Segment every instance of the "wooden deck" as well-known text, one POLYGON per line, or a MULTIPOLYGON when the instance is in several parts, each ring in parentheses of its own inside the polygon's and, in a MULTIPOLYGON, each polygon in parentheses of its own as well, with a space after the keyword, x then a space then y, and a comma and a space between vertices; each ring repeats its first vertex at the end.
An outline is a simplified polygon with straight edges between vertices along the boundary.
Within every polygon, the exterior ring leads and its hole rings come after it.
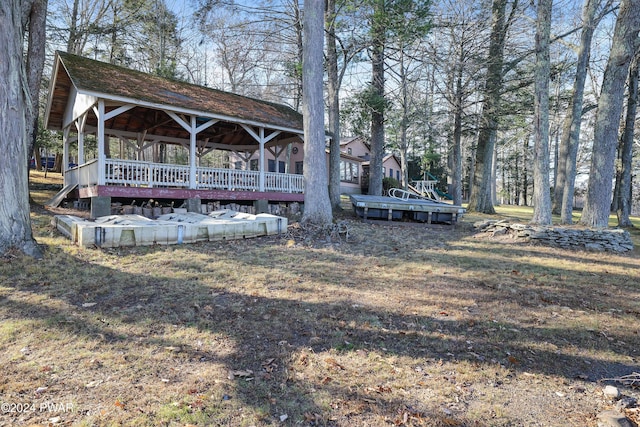
POLYGON ((378 221, 383 220, 387 222, 395 221, 424 223, 428 225, 434 224, 455 225, 460 217, 464 214, 465 209, 460 206, 452 205, 447 203, 419 198, 408 198, 404 199, 384 196, 352 195, 350 197, 355 213, 365 221, 378 221))
POLYGON ((104 174, 99 173, 98 162, 94 160, 65 172, 65 188, 76 188, 78 198, 105 197, 124 198, 141 200, 148 199, 160 200, 167 199, 173 200, 197 198, 204 200, 252 201, 261 200, 276 202, 304 202, 304 179, 302 175, 219 168, 198 167, 193 171, 187 166, 115 159, 106 159, 104 174))

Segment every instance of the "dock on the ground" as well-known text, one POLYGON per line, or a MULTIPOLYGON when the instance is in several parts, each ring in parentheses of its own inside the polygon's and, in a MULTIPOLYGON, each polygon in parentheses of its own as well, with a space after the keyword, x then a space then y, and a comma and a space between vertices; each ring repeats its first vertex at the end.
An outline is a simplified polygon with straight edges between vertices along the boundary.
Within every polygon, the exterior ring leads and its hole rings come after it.
POLYGON ((424 223, 428 225, 435 224, 440 224, 454 226, 465 212, 463 207, 442 202, 420 198, 414 198, 410 197, 404 198, 384 196, 376 196, 355 194, 350 196, 351 201, 356 214, 366 221, 395 221, 424 223))

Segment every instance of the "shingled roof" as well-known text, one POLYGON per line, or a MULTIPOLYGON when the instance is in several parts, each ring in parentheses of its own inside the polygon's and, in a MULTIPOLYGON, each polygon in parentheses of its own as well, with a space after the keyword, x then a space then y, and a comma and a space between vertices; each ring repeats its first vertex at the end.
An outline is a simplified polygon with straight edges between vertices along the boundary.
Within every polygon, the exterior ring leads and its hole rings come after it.
MULTIPOLYGON (((134 104, 138 107, 128 114, 128 118, 109 124, 115 129, 119 127, 134 132, 150 126, 150 109, 164 109, 205 118, 215 118, 233 123, 240 123, 285 131, 288 135, 302 134, 303 124, 302 115, 290 107, 247 97, 206 87, 175 81, 114 65, 62 52, 57 52, 47 110, 47 128, 55 130, 63 129, 63 117, 74 88, 78 93, 104 99, 116 104, 134 104), (134 113, 138 115, 138 120, 133 120, 134 113)), ((178 126, 171 124, 169 128, 164 129, 164 134, 168 136, 188 138, 178 126)), ((154 134, 161 131, 156 125, 154 134)))

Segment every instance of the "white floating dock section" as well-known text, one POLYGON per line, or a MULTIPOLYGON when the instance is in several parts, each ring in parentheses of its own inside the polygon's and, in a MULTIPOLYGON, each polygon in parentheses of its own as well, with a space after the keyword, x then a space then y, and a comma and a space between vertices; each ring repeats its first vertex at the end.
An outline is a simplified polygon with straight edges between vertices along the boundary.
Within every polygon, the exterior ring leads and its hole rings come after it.
POLYGON ((101 217, 93 221, 69 215, 56 215, 51 223, 62 233, 80 246, 96 246, 108 248, 126 246, 165 245, 248 238, 285 233, 288 225, 287 218, 268 214, 254 215, 227 210, 213 212, 207 215, 195 213, 174 213, 163 215, 154 220, 138 215, 116 215, 101 217))

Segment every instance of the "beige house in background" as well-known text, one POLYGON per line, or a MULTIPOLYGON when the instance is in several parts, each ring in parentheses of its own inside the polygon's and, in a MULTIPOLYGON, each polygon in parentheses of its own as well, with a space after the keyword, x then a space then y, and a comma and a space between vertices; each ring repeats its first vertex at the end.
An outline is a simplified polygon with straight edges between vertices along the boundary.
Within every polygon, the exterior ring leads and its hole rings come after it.
MULTIPOLYGON (((340 146, 340 193, 345 194, 359 194, 367 191, 368 185, 368 174, 370 162, 370 146, 363 137, 348 137, 341 139, 340 146)), ((274 147, 265 149, 265 159, 267 163, 265 170, 269 172, 303 174, 303 142, 291 142, 290 147, 274 147)), ((240 153, 236 152, 229 159, 230 167, 237 169, 259 170, 258 155, 254 152, 240 153)), ((400 181, 402 173, 400 163, 396 156, 388 153, 383 160, 383 175, 400 181)), ((329 166, 329 149, 326 153, 327 175, 329 166)))
MULTIPOLYGON (((361 137, 354 137, 341 140, 341 192, 344 194, 353 194, 366 193, 368 186, 368 181, 370 162, 370 145, 361 137), (356 186, 355 180, 349 180, 350 175, 349 172, 357 169, 359 178, 356 186)), ((393 178, 400 182, 402 175, 400 161, 394 154, 387 154, 383 159, 383 176, 393 178)))
MULTIPOLYGON (((340 157, 340 181, 341 179, 340 190, 341 194, 358 194, 362 193, 363 175, 366 163, 368 169, 370 154, 370 150, 368 145, 362 137, 341 138, 340 147, 341 154, 340 157)), ((327 151, 327 160, 329 155, 327 151)))

